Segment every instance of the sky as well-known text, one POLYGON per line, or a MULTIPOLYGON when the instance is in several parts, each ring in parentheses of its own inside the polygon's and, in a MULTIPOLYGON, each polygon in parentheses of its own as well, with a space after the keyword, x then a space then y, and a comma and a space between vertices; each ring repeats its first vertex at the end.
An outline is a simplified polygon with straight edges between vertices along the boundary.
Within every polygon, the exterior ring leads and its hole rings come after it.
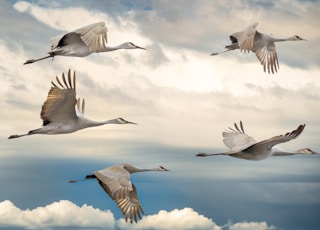
POLYGON ((219 1, 154 1, 150 0, 130 1, 125 0, 105 1, 45 1, 41 0, 25 1, 8 0, 0 2, 0 99, 1 106, 0 149, 0 229, 160 229, 271 230, 320 229, 320 159, 319 155, 309 156, 272 157, 262 161, 249 161, 228 157, 196 158, 198 152, 221 152, 227 150, 222 141, 222 132, 235 122, 242 121, 246 132, 258 141, 292 131, 300 124, 306 124, 305 130, 297 139, 281 145, 284 149, 293 150, 308 147, 319 153, 320 107, 320 33, 318 24, 320 1, 219 1), (86 99, 86 117, 96 121, 122 117, 139 125, 108 125, 87 129, 64 135, 38 135, 8 140, 9 135, 22 133, 41 127, 40 110, 55 77, 67 72, 69 68, 77 72, 77 96, 86 99), (142 168, 163 166, 171 172, 149 172, 132 175, 145 216, 137 223, 126 223, 119 209, 94 180, 70 184, 69 180, 82 178, 86 175, 118 163, 129 163, 142 168), (28 59, 44 57, 50 49, 49 39, 89 24, 104 21, 108 29, 108 42, 110 46, 129 41, 147 50, 122 50, 106 53, 93 54, 84 58, 59 56, 29 65, 22 65, 28 59), (265 74, 254 53, 245 54, 237 50, 216 56, 209 56, 213 52, 221 51, 230 43, 229 35, 245 28, 255 22, 259 22, 258 31, 280 37, 298 35, 308 41, 276 43, 280 67, 277 74, 265 74))

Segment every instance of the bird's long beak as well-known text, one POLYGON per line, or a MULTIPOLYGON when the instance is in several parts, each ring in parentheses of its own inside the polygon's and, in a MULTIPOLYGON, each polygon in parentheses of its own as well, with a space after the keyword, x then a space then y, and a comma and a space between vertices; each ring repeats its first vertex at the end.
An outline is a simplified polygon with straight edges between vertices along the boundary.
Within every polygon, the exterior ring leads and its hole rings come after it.
POLYGON ((147 49, 136 45, 135 44, 135 48, 140 49, 146 50, 147 49))
POLYGON ((309 149, 311 153, 311 154, 315 154, 319 155, 320 153, 318 152, 312 151, 314 150, 309 149))

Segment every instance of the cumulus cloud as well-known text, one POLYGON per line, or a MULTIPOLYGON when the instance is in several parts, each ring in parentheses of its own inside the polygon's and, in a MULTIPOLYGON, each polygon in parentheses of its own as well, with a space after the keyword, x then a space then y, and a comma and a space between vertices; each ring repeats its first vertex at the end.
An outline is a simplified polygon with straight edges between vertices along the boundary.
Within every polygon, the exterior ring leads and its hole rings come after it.
POLYGON ((208 229, 217 230, 222 229, 211 220, 204 216, 199 214, 190 208, 185 208, 181 210, 176 209, 169 211, 162 210, 158 213, 154 215, 144 216, 141 221, 139 221, 136 225, 128 227, 128 225, 122 220, 119 221, 118 224, 121 228, 126 229, 164 229, 162 230, 169 229, 167 230, 174 229, 197 229, 201 230, 208 229))
POLYGON ((265 222, 251 222, 229 223, 223 226, 219 226, 212 220, 198 213, 191 208, 185 208, 180 210, 176 209, 170 211, 160 210, 157 214, 144 216, 137 224, 132 224, 128 223, 122 218, 116 221, 111 211, 104 211, 85 204, 80 207, 68 200, 63 200, 52 203, 44 207, 40 207, 30 210, 21 210, 8 200, 0 202, 0 228, 11 227, 19 227, 27 229, 49 229, 68 227, 80 228, 109 229, 158 229, 165 230, 178 229, 220 230, 224 229, 235 230, 275 230, 275 226, 270 226, 265 222))
POLYGON ((30 209, 22 210, 17 207, 9 200, 6 200, 0 203, 0 227, 23 227, 27 229, 50 229, 53 227, 79 227, 102 228, 114 229, 115 221, 113 215, 110 211, 103 211, 84 204, 80 207, 73 203, 67 200, 61 200, 61 201, 52 203, 44 207, 39 207, 29 210, 30 209))
POLYGON ((232 223, 227 224, 226 227, 230 230, 274 230, 278 229, 274 226, 270 226, 264 221, 260 222, 241 222, 232 224, 232 223))

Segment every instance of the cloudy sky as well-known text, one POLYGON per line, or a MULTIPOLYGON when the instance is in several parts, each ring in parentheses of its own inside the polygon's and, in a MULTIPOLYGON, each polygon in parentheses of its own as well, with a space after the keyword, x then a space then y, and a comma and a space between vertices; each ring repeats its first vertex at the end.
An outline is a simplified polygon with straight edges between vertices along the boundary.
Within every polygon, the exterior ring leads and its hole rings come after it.
POLYGON ((319 152, 320 108, 320 32, 318 28, 320 1, 296 1, 280 0, 273 3, 269 1, 154 1, 150 0, 130 1, 45 1, 41 0, 23 1, 0 1, 0 82, 1 86, 0 179, 0 228, 5 229, 211 229, 219 230, 282 229, 320 229, 320 156, 302 156, 276 157, 257 162, 225 157, 199 158, 193 156, 198 152, 218 152, 226 150, 220 133, 235 122, 243 121, 247 133, 259 140, 286 133, 305 123, 306 128, 299 138, 282 146, 290 151, 307 147, 319 152), (77 97, 86 98, 86 116, 96 121, 122 117, 139 125, 108 125, 80 131, 72 134, 56 136, 37 135, 11 140, 6 139, 9 135, 23 133, 41 126, 40 109, 47 95, 52 80, 70 69, 77 71, 77 97), (68 184, 69 179, 80 179, 86 175, 117 163, 130 163, 139 167, 154 167, 162 164, 172 172, 152 172, 133 175, 132 180, 136 185, 145 215, 138 224, 127 224, 117 206, 102 190, 95 180, 68 184), (59 57, 24 66, 25 60, 45 56, 50 48, 49 38, 100 21, 106 22, 109 46, 130 41, 148 50, 123 50, 107 53, 94 54, 84 58, 59 57), (309 41, 276 43, 280 67, 276 75, 266 74, 253 53, 245 54, 238 50, 218 56, 209 56, 213 52, 222 51, 229 42, 228 35, 258 21, 258 30, 278 37, 301 36, 309 41))

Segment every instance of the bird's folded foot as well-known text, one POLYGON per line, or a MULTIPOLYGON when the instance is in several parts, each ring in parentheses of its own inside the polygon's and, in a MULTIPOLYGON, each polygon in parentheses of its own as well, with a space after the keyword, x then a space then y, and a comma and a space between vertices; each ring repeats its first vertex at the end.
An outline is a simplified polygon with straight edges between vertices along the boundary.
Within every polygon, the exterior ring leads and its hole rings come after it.
POLYGON ((199 153, 195 155, 197 156, 204 157, 208 155, 205 153, 199 153))

